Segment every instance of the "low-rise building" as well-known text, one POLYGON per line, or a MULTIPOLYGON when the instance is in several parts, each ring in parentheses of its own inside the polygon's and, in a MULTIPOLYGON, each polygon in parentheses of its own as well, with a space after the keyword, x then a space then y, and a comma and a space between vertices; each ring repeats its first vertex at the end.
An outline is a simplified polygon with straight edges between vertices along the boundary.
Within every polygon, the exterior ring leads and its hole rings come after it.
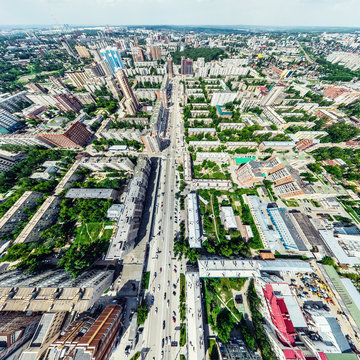
POLYGON ((194 179, 192 183, 193 188, 197 190, 202 189, 211 189, 224 190, 228 190, 232 189, 232 184, 231 180, 219 179, 194 179))
POLYGON ((75 199, 111 199, 115 200, 117 199, 119 194, 117 190, 104 188, 72 188, 70 189, 69 189, 65 196, 66 198, 75 199))
POLYGON ((221 206, 220 211, 220 217, 225 229, 228 230, 238 230, 238 227, 234 213, 234 212, 231 206, 221 206))
POLYGON ((219 122, 219 126, 221 130, 222 131, 227 129, 238 130, 242 130, 245 126, 245 124, 243 123, 239 123, 225 122, 221 122, 220 124, 219 122))
POLYGON ((107 168, 114 169, 114 170, 133 171, 135 167, 134 163, 130 159, 126 157, 89 157, 82 160, 80 166, 87 168, 93 171, 102 171, 107 168))

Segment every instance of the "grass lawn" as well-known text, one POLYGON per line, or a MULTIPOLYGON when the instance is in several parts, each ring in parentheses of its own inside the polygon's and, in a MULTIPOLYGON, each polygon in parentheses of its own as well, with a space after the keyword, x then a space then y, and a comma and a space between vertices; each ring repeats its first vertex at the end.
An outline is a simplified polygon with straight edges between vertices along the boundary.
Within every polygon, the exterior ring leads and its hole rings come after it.
POLYGON ((216 344, 216 341, 213 339, 209 339, 209 343, 208 352, 210 360, 219 360, 219 356, 216 344))
POLYGON ((113 231, 113 229, 105 229, 105 223, 87 223, 83 224, 77 229, 76 240, 80 242, 81 243, 90 243, 95 240, 99 238, 105 239, 109 240, 111 238, 113 231))
POLYGON ((236 317, 235 319, 236 321, 241 320, 242 315, 237 309, 234 302, 232 290, 240 291, 244 285, 247 279, 245 278, 221 278, 217 279, 209 278, 204 280, 206 287, 205 285, 206 306, 208 317, 208 321, 213 329, 216 324, 217 317, 221 310, 225 307, 224 302, 236 317), (220 297, 222 301, 218 298, 220 297))

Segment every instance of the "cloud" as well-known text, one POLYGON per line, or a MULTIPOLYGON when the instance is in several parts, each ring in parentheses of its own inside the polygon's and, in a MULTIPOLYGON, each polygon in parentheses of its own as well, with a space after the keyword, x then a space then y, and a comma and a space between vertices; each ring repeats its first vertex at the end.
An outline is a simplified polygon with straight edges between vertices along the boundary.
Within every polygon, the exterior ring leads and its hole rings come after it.
POLYGON ((13 24, 51 24, 55 23, 82 24, 111 24, 116 25, 147 24, 210 25, 238 25, 321 26, 359 26, 358 15, 360 11, 360 0, 354 0, 200 0, 2 0, 0 15, 0 24, 6 25, 13 24))

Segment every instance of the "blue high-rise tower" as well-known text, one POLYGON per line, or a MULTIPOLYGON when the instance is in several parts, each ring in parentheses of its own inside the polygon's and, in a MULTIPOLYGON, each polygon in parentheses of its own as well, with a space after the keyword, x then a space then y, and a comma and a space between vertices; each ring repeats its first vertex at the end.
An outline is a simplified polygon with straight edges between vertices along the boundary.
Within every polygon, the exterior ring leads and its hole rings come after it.
POLYGON ((103 60, 109 65, 111 69, 114 74, 120 69, 124 69, 124 67, 120 54, 119 50, 115 47, 108 47, 100 50, 100 54, 103 60))

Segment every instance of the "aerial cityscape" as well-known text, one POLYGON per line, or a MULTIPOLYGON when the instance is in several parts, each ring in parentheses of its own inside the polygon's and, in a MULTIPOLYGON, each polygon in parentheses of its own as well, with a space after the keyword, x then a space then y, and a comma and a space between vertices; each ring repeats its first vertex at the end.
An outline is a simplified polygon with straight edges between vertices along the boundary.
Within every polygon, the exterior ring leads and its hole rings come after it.
MULTIPOLYGON (((0 26, 0 360, 246 360, 360 360, 360 31, 351 20, 360 8, 355 6, 347 24, 319 21, 319 25, 297 22, 291 27, 285 22, 256 25, 76 25, 57 23, 55 1, 43 1, 55 7, 43 25, 14 24, 6 3, 0 26)), ((194 1, 194 9, 211 7, 212 1, 194 1)), ((146 4, 138 21, 146 23, 146 4)), ((30 11, 25 0, 20 16, 30 11)), ((119 2, 107 0, 107 10, 119 2)), ((95 22, 93 12, 88 23, 95 22)))

